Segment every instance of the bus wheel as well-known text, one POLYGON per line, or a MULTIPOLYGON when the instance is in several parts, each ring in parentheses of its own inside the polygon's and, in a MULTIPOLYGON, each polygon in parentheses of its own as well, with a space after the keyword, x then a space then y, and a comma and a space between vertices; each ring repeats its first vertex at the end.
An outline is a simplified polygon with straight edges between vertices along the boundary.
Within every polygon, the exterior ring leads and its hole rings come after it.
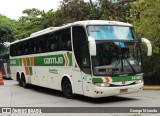
POLYGON ((72 91, 72 87, 70 81, 69 80, 65 80, 62 84, 62 89, 63 93, 66 98, 71 99, 75 97, 75 96, 72 91))
POLYGON ((22 81, 20 77, 18 76, 17 80, 18 78, 18 82, 19 86, 22 86, 22 81))
POLYGON ((28 86, 27 82, 26 84, 25 76, 23 74, 21 78, 22 82, 22 86, 25 88, 29 87, 28 86))

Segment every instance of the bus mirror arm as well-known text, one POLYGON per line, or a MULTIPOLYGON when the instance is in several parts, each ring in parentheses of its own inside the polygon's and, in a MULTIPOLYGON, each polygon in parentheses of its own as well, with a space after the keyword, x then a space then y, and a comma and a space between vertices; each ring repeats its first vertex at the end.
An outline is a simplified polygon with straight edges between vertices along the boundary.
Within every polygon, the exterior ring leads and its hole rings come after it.
POLYGON ((147 51, 147 56, 151 56, 152 54, 152 47, 151 43, 148 39, 144 38, 141 38, 141 41, 147 45, 148 53, 147 51))
POLYGON ((92 56, 96 56, 96 43, 94 38, 90 36, 88 38, 89 43, 89 47, 90 55, 92 56))

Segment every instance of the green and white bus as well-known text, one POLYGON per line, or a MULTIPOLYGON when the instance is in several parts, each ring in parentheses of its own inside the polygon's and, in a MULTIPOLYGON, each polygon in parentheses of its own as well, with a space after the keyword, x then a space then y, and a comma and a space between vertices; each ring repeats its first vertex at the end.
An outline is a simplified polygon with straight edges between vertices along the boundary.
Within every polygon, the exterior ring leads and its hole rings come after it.
POLYGON ((91 97, 93 98, 110 96, 137 92, 143 90, 143 71, 142 58, 140 46, 141 42, 146 43, 148 50, 148 56, 152 55, 152 47, 150 42, 146 38, 138 39, 136 38, 133 27, 131 24, 113 21, 91 20, 86 21, 79 21, 72 23, 59 27, 52 27, 32 34, 28 37, 24 39, 13 42, 10 46, 10 56, 11 74, 11 78, 18 81, 19 85, 26 87, 31 84, 62 91, 65 97, 69 98, 73 98, 75 94, 78 94, 91 97))

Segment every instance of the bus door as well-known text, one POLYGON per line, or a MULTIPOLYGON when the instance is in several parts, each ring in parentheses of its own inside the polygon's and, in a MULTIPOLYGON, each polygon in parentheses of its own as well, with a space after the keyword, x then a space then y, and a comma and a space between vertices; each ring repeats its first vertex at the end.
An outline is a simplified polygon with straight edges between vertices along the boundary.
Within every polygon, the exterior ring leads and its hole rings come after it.
MULTIPOLYGON (((75 58, 77 62, 77 64, 73 64, 79 66, 79 68, 74 68, 73 71, 75 75, 76 81, 75 79, 74 87, 75 85, 74 90, 79 92, 79 94, 83 94, 83 96, 85 91, 87 91, 83 88, 86 88, 87 84, 86 78, 83 77, 86 77, 86 75, 90 75, 91 74, 90 67, 90 60, 89 60, 90 58, 89 53, 87 36, 85 28, 82 26, 73 26, 72 28, 73 42, 73 46, 74 50, 75 58)), ((90 76, 87 76, 88 77, 90 76)))
POLYGON ((83 94, 85 95, 89 95, 91 91, 92 86, 91 71, 90 58, 89 54, 88 43, 86 43, 82 45, 81 48, 81 72, 83 87, 83 94))
POLYGON ((72 76, 73 80, 72 78, 73 82, 73 86, 72 84, 73 88, 73 89, 75 93, 83 95, 83 88, 82 75, 80 68, 78 68, 77 62, 76 64, 75 62, 74 67, 72 71, 72 76))
POLYGON ((75 92, 79 94, 83 94, 83 95, 87 94, 89 90, 92 87, 88 87, 91 86, 92 83, 91 82, 92 79, 91 78, 90 61, 89 58, 90 60, 89 54, 88 45, 87 43, 82 45, 78 54, 80 55, 78 55, 79 57, 77 59, 77 63, 74 64, 73 75, 73 79, 74 77, 73 81, 74 85, 73 86, 75 92), (78 66, 77 64, 78 62, 78 66), (78 67, 79 65, 79 69, 78 67))

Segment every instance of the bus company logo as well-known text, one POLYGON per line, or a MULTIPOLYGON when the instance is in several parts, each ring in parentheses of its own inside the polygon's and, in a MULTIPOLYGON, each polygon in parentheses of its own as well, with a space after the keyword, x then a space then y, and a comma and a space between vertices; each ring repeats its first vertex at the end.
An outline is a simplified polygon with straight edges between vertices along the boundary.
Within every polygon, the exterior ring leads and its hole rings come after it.
POLYGON ((54 57, 52 58, 44 58, 44 64, 62 64, 63 62, 63 58, 61 57, 54 57))
POLYGON ((2 113, 11 113, 11 108, 2 108, 2 113))
POLYGON ((52 65, 65 66, 70 66, 72 63, 72 59, 69 57, 71 57, 69 53, 69 55, 65 54, 63 54, 59 55, 50 56, 43 58, 43 60, 44 64, 42 65, 52 65))
POLYGON ((16 60, 11 60, 10 63, 11 64, 15 65, 16 64, 16 60))

